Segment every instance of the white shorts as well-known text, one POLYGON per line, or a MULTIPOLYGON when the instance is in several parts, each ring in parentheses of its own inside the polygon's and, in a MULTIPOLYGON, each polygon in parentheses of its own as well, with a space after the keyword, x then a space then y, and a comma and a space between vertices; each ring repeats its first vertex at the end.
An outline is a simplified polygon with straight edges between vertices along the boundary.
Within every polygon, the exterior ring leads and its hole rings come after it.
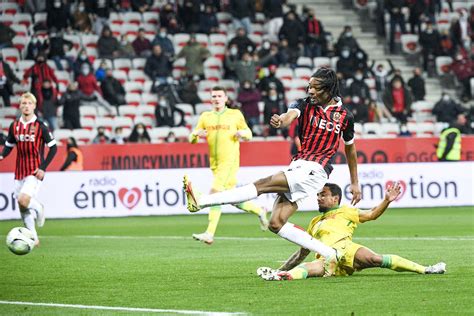
POLYGON ((285 193, 285 197, 292 202, 296 202, 299 208, 301 206, 301 202, 306 198, 317 194, 322 191, 325 184, 328 180, 328 175, 322 166, 318 163, 313 161, 300 160, 296 160, 291 162, 288 168, 284 173, 286 177, 290 191, 289 193, 285 193))
POLYGON ((19 194, 22 193, 27 195, 31 197, 36 197, 40 188, 42 181, 38 179, 35 176, 31 175, 26 177, 21 180, 15 180, 15 198, 18 199, 19 194))

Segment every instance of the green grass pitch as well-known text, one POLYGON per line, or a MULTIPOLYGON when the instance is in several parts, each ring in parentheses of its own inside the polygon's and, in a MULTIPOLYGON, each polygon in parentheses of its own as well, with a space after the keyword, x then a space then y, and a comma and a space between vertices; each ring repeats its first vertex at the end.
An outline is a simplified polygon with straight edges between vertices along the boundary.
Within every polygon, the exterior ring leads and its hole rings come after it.
MULTIPOLYGON (((198 311, 278 315, 474 315, 474 265, 474 211, 472 207, 457 208, 395 209, 389 210, 377 221, 360 225, 353 239, 379 253, 396 254, 425 265, 443 261, 447 263, 447 275, 420 275, 381 269, 366 270, 349 277, 304 280, 287 282, 265 282, 255 275, 258 266, 278 266, 298 247, 268 232, 260 232, 256 217, 246 214, 222 215, 214 245, 210 246, 192 240, 191 234, 202 232, 207 225, 207 215, 65 220, 47 220, 45 227, 39 230, 42 245, 26 256, 15 256, 4 246, 0 248, 0 315, 146 315, 165 310, 163 314, 192 313, 198 311), (84 305, 151 309, 147 310, 124 310, 78 309, 69 307, 18 305, 6 305, 6 301, 84 305)), ((316 212, 298 212, 291 221, 305 227, 316 212)), ((0 221, 0 233, 3 240, 10 228, 21 225, 20 221, 0 221)))

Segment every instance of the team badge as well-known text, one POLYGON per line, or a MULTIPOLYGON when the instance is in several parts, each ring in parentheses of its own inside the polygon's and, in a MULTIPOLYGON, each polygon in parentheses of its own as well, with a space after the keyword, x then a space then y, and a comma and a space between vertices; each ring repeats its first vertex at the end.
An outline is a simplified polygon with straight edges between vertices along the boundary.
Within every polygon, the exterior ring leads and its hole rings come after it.
POLYGON ((337 122, 340 120, 341 116, 342 115, 338 112, 335 112, 333 115, 333 120, 337 122))

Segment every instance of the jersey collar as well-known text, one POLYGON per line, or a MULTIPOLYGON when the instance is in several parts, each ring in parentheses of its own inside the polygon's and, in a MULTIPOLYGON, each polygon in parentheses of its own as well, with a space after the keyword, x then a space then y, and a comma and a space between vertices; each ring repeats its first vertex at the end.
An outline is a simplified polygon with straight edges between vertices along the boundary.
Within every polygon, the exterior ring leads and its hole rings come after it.
POLYGON ((37 117, 36 115, 32 115, 34 116, 28 121, 24 121, 23 117, 21 115, 20 118, 20 122, 25 125, 33 122, 36 121, 37 117))
POLYGON ((340 97, 336 97, 335 99, 337 102, 337 103, 333 105, 329 105, 325 107, 325 108, 321 106, 322 110, 325 112, 331 108, 342 106, 342 101, 340 97))

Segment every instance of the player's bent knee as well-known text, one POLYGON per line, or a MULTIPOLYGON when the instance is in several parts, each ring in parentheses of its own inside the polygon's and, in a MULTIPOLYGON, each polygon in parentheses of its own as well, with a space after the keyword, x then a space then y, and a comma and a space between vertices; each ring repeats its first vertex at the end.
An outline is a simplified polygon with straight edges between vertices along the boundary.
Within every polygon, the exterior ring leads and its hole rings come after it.
POLYGON ((269 225, 268 228, 271 232, 276 233, 278 233, 283 226, 284 223, 276 219, 270 219, 269 225))
POLYGON ((372 254, 368 259, 368 261, 371 267, 380 267, 382 265, 383 259, 381 255, 372 254))
POLYGON ((30 204, 30 199, 31 199, 28 195, 24 194, 20 194, 18 198, 18 202, 20 207, 26 209, 27 209, 29 204, 30 204))

